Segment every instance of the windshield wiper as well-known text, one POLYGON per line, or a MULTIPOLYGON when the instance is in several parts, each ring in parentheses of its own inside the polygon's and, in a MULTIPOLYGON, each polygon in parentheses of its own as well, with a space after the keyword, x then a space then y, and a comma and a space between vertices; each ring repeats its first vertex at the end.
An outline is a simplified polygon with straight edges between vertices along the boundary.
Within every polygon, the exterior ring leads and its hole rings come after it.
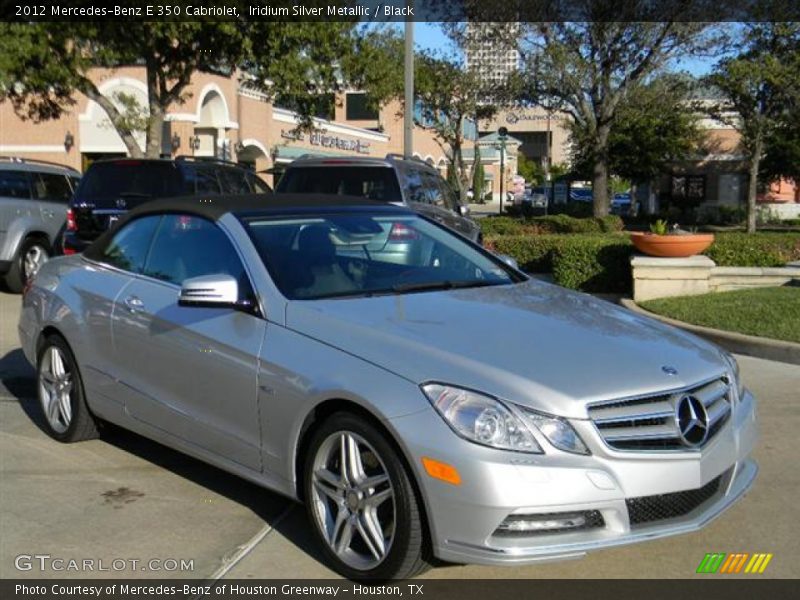
POLYGON ((497 282, 481 281, 457 281, 444 280, 440 281, 434 281, 392 285, 392 290, 398 293, 422 291, 447 290, 452 289, 475 287, 480 287, 497 285, 497 282))

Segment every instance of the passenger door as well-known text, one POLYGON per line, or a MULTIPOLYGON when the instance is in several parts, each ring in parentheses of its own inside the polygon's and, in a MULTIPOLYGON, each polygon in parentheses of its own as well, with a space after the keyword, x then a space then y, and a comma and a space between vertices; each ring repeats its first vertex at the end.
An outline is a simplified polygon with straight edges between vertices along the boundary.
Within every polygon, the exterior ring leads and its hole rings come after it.
POLYGON ((68 203, 72 196, 72 190, 68 178, 64 175, 56 173, 32 173, 32 184, 33 198, 38 201, 38 206, 44 228, 51 242, 54 243, 66 221, 66 216, 68 203))
POLYGON ((11 260, 17 248, 5 248, 7 233, 13 221, 17 219, 28 215, 32 207, 30 200, 31 194, 29 176, 27 172, 19 170, 0 170, 0 260, 11 260))
POLYGON ((245 268, 228 236, 214 223, 194 216, 165 215, 155 236, 143 273, 124 289, 114 309, 113 329, 116 360, 125 365, 122 379, 127 410, 135 418, 185 442, 254 470, 261 470, 260 431, 257 406, 257 359, 266 328, 266 321, 252 314, 226 308, 186 307, 178 305, 179 288, 186 278, 223 273, 237 278, 243 298, 254 296, 245 268))

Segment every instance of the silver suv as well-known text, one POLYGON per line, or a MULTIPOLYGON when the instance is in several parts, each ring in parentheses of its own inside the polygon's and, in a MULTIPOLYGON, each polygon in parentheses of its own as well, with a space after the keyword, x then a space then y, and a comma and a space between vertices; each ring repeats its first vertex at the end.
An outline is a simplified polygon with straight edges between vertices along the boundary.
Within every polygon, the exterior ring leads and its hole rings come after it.
POLYGON ((11 292, 20 292, 27 281, 53 253, 57 238, 62 234, 66 220, 67 206, 80 178, 80 174, 72 168, 43 161, 4 157, 0 157, 0 277, 4 277, 6 285, 11 292))
POLYGON ((442 224, 474 242, 481 243, 480 227, 469 215, 469 208, 460 202, 457 194, 432 166, 418 159, 406 159, 399 155, 389 154, 384 158, 360 157, 323 157, 307 155, 294 161, 285 172, 276 187, 276 192, 281 193, 319 194, 364 197, 374 200, 403 205, 418 213, 442 224))

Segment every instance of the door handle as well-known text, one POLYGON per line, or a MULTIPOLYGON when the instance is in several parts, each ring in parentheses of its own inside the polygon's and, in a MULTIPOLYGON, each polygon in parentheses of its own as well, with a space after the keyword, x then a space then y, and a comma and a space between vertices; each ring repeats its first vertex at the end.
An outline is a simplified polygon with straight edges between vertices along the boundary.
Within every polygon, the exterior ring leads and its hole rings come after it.
POLYGON ((125 306, 127 307, 130 312, 134 313, 140 311, 144 309, 144 303, 138 297, 134 296, 128 296, 124 301, 125 306))

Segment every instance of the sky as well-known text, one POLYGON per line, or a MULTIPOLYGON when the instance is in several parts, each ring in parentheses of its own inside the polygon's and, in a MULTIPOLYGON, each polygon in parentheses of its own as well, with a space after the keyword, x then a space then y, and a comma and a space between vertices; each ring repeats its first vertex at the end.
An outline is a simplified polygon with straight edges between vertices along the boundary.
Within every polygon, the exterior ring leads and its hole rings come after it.
MULTIPOLYGON (((445 36, 438 23, 418 22, 414 24, 415 45, 418 49, 427 50, 438 50, 447 53, 455 52, 457 49, 453 43, 445 36)), ((687 60, 676 66, 678 70, 685 70, 695 76, 701 76, 706 74, 711 71, 714 61, 710 59, 705 59, 696 58, 687 60)), ((402 25, 397 26, 402 30, 402 25)))

